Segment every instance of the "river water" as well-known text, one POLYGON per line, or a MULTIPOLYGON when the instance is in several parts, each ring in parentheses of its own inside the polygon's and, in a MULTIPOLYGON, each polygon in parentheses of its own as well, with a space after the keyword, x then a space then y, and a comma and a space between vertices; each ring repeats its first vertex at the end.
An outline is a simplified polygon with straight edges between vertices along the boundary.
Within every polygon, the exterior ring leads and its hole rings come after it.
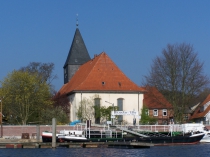
POLYGON ((168 146, 155 146, 150 148, 142 149, 127 149, 105 148, 69 148, 43 149, 45 148, 33 149, 34 148, 29 149, 23 148, 25 149, 0 149, 0 157, 119 157, 172 157, 210 157, 210 144, 199 144, 195 145, 190 145, 168 146))

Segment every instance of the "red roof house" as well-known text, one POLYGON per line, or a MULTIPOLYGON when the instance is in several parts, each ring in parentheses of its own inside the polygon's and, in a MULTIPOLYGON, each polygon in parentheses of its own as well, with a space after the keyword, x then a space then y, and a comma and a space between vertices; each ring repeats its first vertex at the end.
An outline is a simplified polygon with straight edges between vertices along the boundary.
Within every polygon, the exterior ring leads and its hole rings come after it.
POLYGON ((173 116, 173 112, 172 111, 173 107, 172 106, 166 99, 157 89, 158 88, 152 87, 145 87, 146 92, 145 92, 144 96, 143 103, 147 108, 149 110, 148 113, 149 116, 152 117, 156 118, 158 122, 158 124, 168 124, 170 120, 173 116))
POLYGON ((191 117, 190 118, 191 121, 198 123, 202 122, 205 123, 209 123, 210 119, 210 93, 205 100, 200 104, 198 106, 195 110, 191 117))

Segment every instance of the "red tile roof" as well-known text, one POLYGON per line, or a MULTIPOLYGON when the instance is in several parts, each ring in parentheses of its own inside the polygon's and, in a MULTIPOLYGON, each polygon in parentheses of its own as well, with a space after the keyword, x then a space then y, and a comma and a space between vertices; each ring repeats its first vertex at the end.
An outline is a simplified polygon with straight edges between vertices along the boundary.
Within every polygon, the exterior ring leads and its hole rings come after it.
POLYGON ((59 92, 62 94, 66 94, 75 91, 111 91, 132 92, 143 92, 144 90, 145 89, 139 87, 126 76, 116 65, 108 56, 105 52, 102 52, 102 53, 97 56, 96 56, 91 60, 80 66, 78 71, 76 72, 70 81, 61 88, 59 92))
POLYGON ((210 104, 202 113, 200 109, 207 103, 210 101, 210 93, 205 100, 199 105, 193 114, 190 118, 191 119, 202 118, 206 116, 206 115, 210 110, 210 104))
POLYGON ((154 87, 145 87, 145 90, 148 92, 145 92, 143 102, 144 106, 145 105, 150 109, 170 109, 174 108, 172 106, 160 92, 154 87))

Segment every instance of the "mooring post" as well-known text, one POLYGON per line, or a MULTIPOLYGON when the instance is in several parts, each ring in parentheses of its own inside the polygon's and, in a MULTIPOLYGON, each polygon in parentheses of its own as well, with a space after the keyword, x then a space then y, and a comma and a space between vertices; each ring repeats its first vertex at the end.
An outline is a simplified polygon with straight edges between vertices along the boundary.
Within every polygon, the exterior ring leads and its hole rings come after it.
POLYGON ((37 125, 36 128, 36 138, 37 142, 40 142, 40 125, 37 125))
POLYGON ((52 121, 52 148, 56 148, 56 118, 53 118, 52 121))

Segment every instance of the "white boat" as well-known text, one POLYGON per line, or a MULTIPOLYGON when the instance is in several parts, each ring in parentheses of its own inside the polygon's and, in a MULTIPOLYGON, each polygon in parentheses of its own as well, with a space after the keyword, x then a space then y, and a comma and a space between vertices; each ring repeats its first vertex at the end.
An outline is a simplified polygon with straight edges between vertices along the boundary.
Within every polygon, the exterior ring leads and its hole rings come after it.
POLYGON ((205 127, 203 132, 205 133, 204 137, 202 138, 200 142, 205 142, 206 143, 210 142, 210 130, 209 130, 205 127))
MULTIPOLYGON (((56 134, 56 141, 58 142, 62 142, 67 141, 76 142, 87 141, 87 138, 85 136, 83 131, 75 130, 61 130, 60 132, 56 134)), ((45 142, 52 142, 52 132, 51 132, 46 131, 42 132, 42 141, 45 142)))
POLYGON ((202 138, 200 142, 210 142, 210 130, 207 129, 203 124, 199 123, 185 123, 187 124, 182 124, 183 130, 185 132, 198 132, 205 133, 204 137, 202 138))
POLYGON ((63 130, 59 132, 63 135, 59 135, 58 137, 58 141, 61 142, 67 141, 68 142, 83 142, 87 141, 87 139, 84 134, 84 131, 72 130, 67 131, 69 130, 63 130))
MULTIPOLYGON (((52 142, 52 134, 53 136, 52 132, 47 131, 43 131, 45 132, 42 132, 41 137, 42 135, 42 142, 52 142)), ((56 140, 58 140, 58 136, 63 135, 62 133, 57 133, 56 136, 56 140)))

